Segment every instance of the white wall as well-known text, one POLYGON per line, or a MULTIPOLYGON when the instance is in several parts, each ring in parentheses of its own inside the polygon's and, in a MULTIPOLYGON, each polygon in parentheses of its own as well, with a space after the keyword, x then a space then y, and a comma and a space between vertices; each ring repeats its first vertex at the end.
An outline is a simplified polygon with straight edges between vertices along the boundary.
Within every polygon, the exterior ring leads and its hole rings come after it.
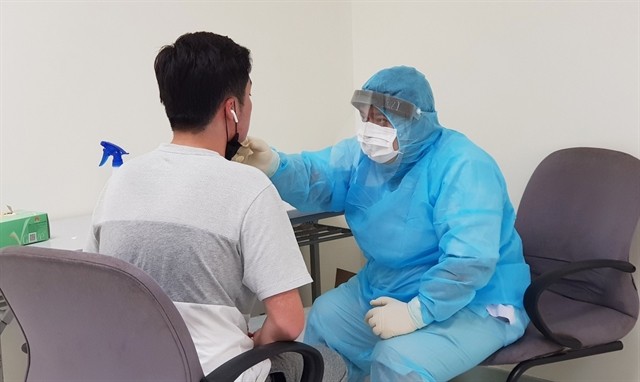
MULTIPOLYGON (((356 2, 353 7, 353 46, 354 86, 358 87, 376 71, 383 67, 402 64, 415 66, 426 74, 432 86, 441 123, 445 126, 465 133, 494 156, 504 171, 513 201, 517 205, 531 172, 543 157, 556 149, 573 146, 596 146, 616 149, 640 157, 639 87, 640 15, 638 2, 593 1, 424 2, 356 2)), ((639 360, 639 331, 638 327, 624 339, 626 348, 620 352, 589 359, 532 369, 528 374, 556 381, 640 381, 639 360)))
MULTIPOLYGON (((1 2, 0 20, 0 206, 47 211, 54 219, 89 213, 111 169, 97 166, 101 156, 100 140, 110 140, 125 147, 135 157, 170 139, 170 130, 158 97, 152 65, 157 50, 185 32, 205 29, 227 35, 252 50, 254 62, 252 134, 266 138, 273 145, 285 151, 320 148, 352 133, 355 114, 348 102, 354 88, 359 88, 370 75, 386 66, 401 64, 417 66, 431 81, 442 125, 464 132, 493 155, 504 171, 515 206, 535 165, 549 152, 567 146, 600 146, 624 151, 640 157, 639 56, 640 9, 637 2, 627 1, 539 1, 399 2, 330 1, 174 2, 1 2)), ((557 381, 638 381, 639 337, 637 329, 626 338, 623 352, 531 370, 533 375, 557 381)), ((323 291, 332 286, 335 266, 356 271, 362 259, 351 241, 347 239, 322 245, 323 291)))
POLYGON ((227 35, 251 50, 254 63, 252 97, 254 104, 251 134, 269 138, 271 144, 286 150, 321 147, 333 143, 338 135, 336 130, 351 118, 351 107, 345 100, 352 90, 350 9, 347 3, 287 2, 27 2, 3 2, 1 6, 0 206, 48 212, 53 219, 90 213, 100 190, 111 172, 109 167, 97 167, 102 154, 101 140, 108 140, 125 148, 132 157, 149 151, 171 138, 171 131, 159 98, 152 63, 159 49, 186 32, 205 30, 227 35))
POLYGON ((415 66, 425 73, 432 86, 441 124, 465 133, 492 154, 502 167, 509 184, 512 198, 516 204, 535 165, 551 151, 568 146, 598 146, 620 150, 640 157, 639 102, 639 3, 591 1, 569 2, 526 1, 498 2, 447 2, 355 3, 353 9, 353 40, 354 86, 361 86, 374 72, 383 67, 402 64, 415 66))

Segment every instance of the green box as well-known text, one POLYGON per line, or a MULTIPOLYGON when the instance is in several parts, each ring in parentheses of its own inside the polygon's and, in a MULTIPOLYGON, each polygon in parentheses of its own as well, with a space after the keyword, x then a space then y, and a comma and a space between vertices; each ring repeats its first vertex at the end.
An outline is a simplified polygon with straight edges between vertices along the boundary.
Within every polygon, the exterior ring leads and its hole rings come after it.
POLYGON ((15 245, 24 245, 44 241, 50 239, 50 231, 48 214, 40 212, 24 211, 18 210, 18 211, 0 216, 0 248, 15 245))

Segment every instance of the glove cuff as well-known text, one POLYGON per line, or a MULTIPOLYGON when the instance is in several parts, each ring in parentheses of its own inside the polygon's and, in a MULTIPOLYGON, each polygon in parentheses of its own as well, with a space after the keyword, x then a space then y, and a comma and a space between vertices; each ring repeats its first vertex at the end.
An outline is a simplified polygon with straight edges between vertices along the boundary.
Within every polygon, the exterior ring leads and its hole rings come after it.
POLYGON ((419 300, 418 295, 411 300, 407 304, 409 314, 417 330, 427 325, 424 323, 421 311, 421 304, 419 300))
POLYGON ((271 149, 272 153, 271 160, 269 164, 269 165, 265 171, 265 174, 270 178, 273 176, 278 169, 280 165, 280 158, 278 152, 272 148, 271 149))

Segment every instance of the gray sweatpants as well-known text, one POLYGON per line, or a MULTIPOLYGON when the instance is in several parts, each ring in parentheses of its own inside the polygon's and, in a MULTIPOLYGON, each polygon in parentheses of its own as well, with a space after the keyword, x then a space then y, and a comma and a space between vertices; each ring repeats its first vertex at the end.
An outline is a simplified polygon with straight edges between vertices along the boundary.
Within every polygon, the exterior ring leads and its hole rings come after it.
MULTIPOLYGON (((271 359, 272 364, 270 374, 281 373, 283 374, 287 382, 299 382, 302 374, 303 366, 302 356, 296 353, 288 352, 279 355, 271 359)), ((324 372, 323 381, 330 382, 347 382, 347 371, 345 362, 339 354, 325 346, 321 345, 313 345, 321 354, 324 360, 324 372)), ((271 380, 278 380, 276 377, 271 380)))

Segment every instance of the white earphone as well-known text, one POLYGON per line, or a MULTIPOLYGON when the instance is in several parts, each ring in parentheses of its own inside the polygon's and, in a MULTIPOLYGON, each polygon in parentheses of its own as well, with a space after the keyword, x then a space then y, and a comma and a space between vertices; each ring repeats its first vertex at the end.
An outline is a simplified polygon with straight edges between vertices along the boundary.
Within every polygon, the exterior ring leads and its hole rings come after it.
POLYGON ((234 110, 235 109, 230 109, 230 111, 232 115, 235 122, 235 123, 239 123, 238 118, 234 110))

